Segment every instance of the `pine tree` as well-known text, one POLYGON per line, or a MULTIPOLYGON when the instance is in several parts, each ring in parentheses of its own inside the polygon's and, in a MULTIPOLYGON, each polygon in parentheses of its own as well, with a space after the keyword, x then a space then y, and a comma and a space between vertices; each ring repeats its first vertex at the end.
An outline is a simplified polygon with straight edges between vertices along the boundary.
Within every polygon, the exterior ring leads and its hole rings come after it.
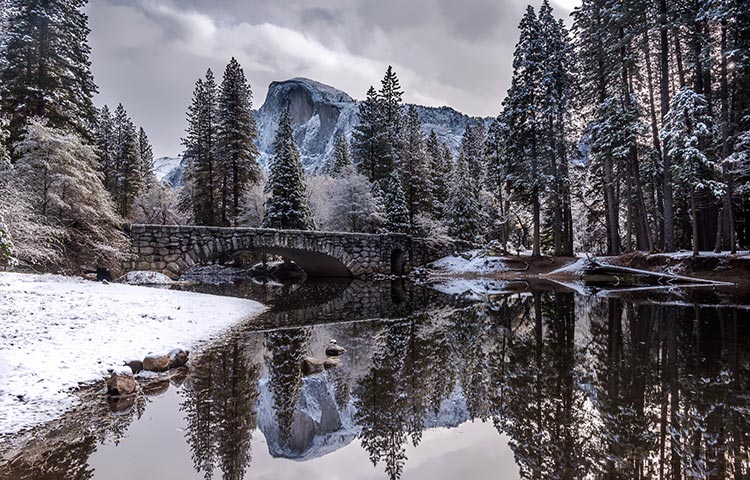
POLYGON ((398 79, 390 64, 382 81, 378 97, 383 131, 381 152, 378 161, 378 169, 383 182, 393 168, 397 167, 399 162, 403 145, 402 138, 403 110, 402 98, 403 94, 398 79))
POLYGON ((353 166, 352 158, 348 143, 343 133, 340 132, 335 135, 334 142, 333 156, 332 156, 327 171, 328 175, 335 177, 340 177, 349 169, 353 166))
POLYGON ((460 156, 456 163, 451 180, 451 186, 449 196, 445 208, 444 219, 448 227, 448 232, 454 238, 474 242, 481 242, 483 238, 483 215, 473 180, 470 176, 471 169, 466 159, 460 156))
POLYGON ((542 92, 540 110, 546 143, 544 153, 546 157, 544 163, 552 183, 549 190, 551 204, 549 217, 552 223, 554 255, 573 255, 573 241, 570 186, 568 175, 568 156, 569 144, 567 136, 568 126, 571 122, 570 110, 574 81, 574 51, 568 32, 561 20, 555 18, 548 0, 544 0, 539 12, 539 33, 543 42, 544 55, 543 66, 544 73, 540 83, 542 92))
POLYGON ((144 129, 140 126, 138 134, 139 154, 141 161, 141 175, 145 187, 149 187, 155 183, 156 179, 154 171, 154 159, 153 150, 148 137, 144 129))
POLYGON ((358 170, 365 175, 373 182, 379 181, 378 161, 383 136, 380 109, 380 103, 375 89, 371 86, 367 93, 366 99, 358 105, 358 123, 354 128, 352 136, 352 146, 358 170))
POLYGON ((414 230, 415 218, 421 214, 432 215, 432 208, 434 203, 428 157, 425 149, 421 123, 416 109, 413 105, 408 107, 403 129, 403 135, 401 157, 399 162, 405 188, 405 193, 409 217, 410 230, 414 230))
POLYGON ((232 58, 226 68, 221 86, 218 105, 217 146, 217 167, 221 193, 221 224, 236 226, 241 212, 242 200, 251 187, 259 182, 262 176, 258 160, 259 153, 256 144, 258 133, 252 110, 252 93, 242 68, 235 58, 232 58))
POLYGON ((265 190, 271 195, 266 204, 266 211, 263 226, 267 228, 309 230, 315 229, 313 218, 307 199, 305 185, 303 179, 303 170, 300 155, 294 137, 291 115, 288 108, 285 108, 281 116, 273 145, 274 154, 269 166, 269 174, 265 190))
POLYGON ((409 213, 401 180, 401 176, 398 171, 394 170, 390 176, 387 189, 384 198, 384 211, 386 219, 386 228, 388 232, 406 233, 410 232, 409 213))
POLYGON ((719 198, 725 186, 719 181, 714 179, 716 175, 717 163, 711 150, 714 132, 707 102, 704 96, 695 92, 689 87, 683 87, 670 101, 670 110, 666 116, 661 135, 666 154, 672 161, 672 172, 675 182, 683 187, 688 196, 691 213, 693 255, 699 255, 699 234, 697 213, 698 194, 709 193, 719 198))
POLYGON ((540 36, 540 26, 533 8, 529 5, 520 24, 520 38, 514 53, 513 72, 511 87, 503 103, 503 122, 507 125, 508 133, 506 144, 509 165, 513 167, 509 174, 509 178, 520 198, 532 205, 533 232, 532 255, 537 256, 541 255, 540 214, 542 196, 549 182, 543 176, 544 170, 541 164, 542 139, 541 134, 542 127, 539 113, 540 97, 538 82, 543 74, 544 53, 540 36))
POLYGON ((445 148, 440 142, 434 130, 431 130, 425 145, 428 165, 428 174, 430 178, 429 182, 431 187, 432 199, 431 211, 434 218, 441 219, 443 215, 445 202, 447 201, 449 189, 448 185, 452 168, 452 156, 449 149, 445 148))
POLYGON ((368 91, 366 100, 360 104, 358 113, 359 123, 355 128, 353 135, 353 146, 358 168, 372 181, 380 183, 381 187, 385 187, 392 169, 397 167, 401 156, 402 144, 402 119, 403 115, 402 92, 399 81, 391 66, 389 66, 381 83, 381 88, 377 93, 372 86, 368 91))
POLYGON ((82 12, 87 0, 10 0, 7 10, 10 14, 3 52, 3 59, 0 63, 0 98, 2 102, 2 110, 10 116, 11 144, 15 144, 23 134, 25 123, 29 117, 40 117, 48 119, 50 126, 69 130, 88 140, 96 118, 96 110, 91 100, 97 90, 90 69, 87 16, 82 12))
POLYGON ((186 136, 182 141, 185 150, 183 156, 188 163, 184 176, 185 186, 182 191, 179 208, 185 213, 191 214, 193 221, 199 225, 218 225, 220 219, 218 214, 219 200, 219 183, 217 179, 217 102, 216 85, 213 73, 209 68, 204 79, 199 79, 196 83, 191 104, 187 114, 188 126, 186 130, 186 136))
POLYGON ((488 189, 492 194, 498 207, 497 215, 500 226, 498 230, 499 238, 502 245, 506 245, 510 239, 511 221, 511 205, 513 200, 512 195, 513 191, 510 174, 512 167, 509 163, 505 148, 509 133, 501 115, 494 119, 489 128, 485 145, 485 152, 487 159, 487 171, 486 184, 488 189))
POLYGON ((114 155, 113 162, 113 170, 109 176, 110 182, 107 188, 115 202, 119 214, 124 218, 128 217, 134 200, 141 192, 144 186, 144 180, 142 174, 142 160, 140 156, 140 149, 138 133, 132 121, 125 110, 122 104, 119 104, 115 111, 113 122, 114 133, 113 138, 114 155))
POLYGON ((117 153, 115 134, 115 120, 108 106, 104 105, 99 111, 96 127, 94 131, 94 140, 99 156, 100 169, 103 174, 103 182, 108 191, 112 194, 116 189, 116 171, 115 160, 117 153))

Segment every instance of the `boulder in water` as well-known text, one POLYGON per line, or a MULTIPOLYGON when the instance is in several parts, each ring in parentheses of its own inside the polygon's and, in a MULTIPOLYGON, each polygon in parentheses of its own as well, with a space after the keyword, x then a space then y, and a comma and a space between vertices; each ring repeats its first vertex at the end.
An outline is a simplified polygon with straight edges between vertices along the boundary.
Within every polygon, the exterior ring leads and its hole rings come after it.
POLYGON ((326 348, 325 352, 328 357, 335 357, 341 355, 346 352, 346 349, 338 345, 336 340, 331 339, 328 346, 326 348))
POLYGON ((324 370, 324 362, 316 358, 312 357, 307 357, 302 360, 301 368, 303 375, 310 375, 323 372, 324 370))
POLYGON ((143 369, 147 371, 158 372, 163 372, 169 369, 170 363, 170 355, 159 355, 149 354, 144 358, 143 363, 143 369))
POLYGON ((107 394, 111 396, 126 396, 134 394, 136 391, 136 383, 131 368, 127 366, 112 370, 110 377, 107 381, 107 394))

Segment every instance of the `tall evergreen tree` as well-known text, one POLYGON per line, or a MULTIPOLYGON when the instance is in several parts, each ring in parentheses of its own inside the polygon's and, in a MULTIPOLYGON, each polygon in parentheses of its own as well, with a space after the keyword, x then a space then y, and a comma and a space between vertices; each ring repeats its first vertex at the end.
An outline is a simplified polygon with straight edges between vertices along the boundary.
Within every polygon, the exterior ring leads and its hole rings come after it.
POLYGON ((379 160, 379 166, 384 178, 399 163, 402 144, 403 108, 402 98, 403 92, 396 74, 389 64, 384 77, 381 82, 381 88, 378 94, 384 131, 382 151, 379 160))
POLYGON ((199 225, 217 225, 221 222, 218 214, 219 198, 219 183, 217 179, 217 100, 216 85, 213 73, 209 68, 204 79, 199 79, 196 83, 191 104, 188 110, 186 136, 182 141, 185 150, 183 156, 188 161, 184 179, 185 183, 179 204, 182 211, 191 214, 194 222, 199 225))
POLYGON ((399 162, 402 175, 409 217, 410 228, 414 230, 415 218, 420 214, 432 215, 434 202, 429 161, 425 148, 422 130, 422 124, 415 107, 412 105, 408 107, 403 126, 403 135, 401 157, 399 162))
POLYGON ((235 58, 232 58, 225 70, 218 101, 217 148, 217 172, 219 179, 221 194, 221 224, 236 226, 240 215, 242 199, 252 186, 258 183, 262 176, 258 160, 259 153, 255 143, 258 136, 257 126, 252 111, 252 93, 242 68, 235 58))
POLYGON ((138 133, 139 154, 141 161, 141 177, 143 180, 144 186, 150 186, 154 184, 156 180, 154 169, 154 159, 153 150, 148 137, 144 129, 140 126, 138 133))
POLYGON ((378 166, 378 160, 382 143, 382 125, 379 102, 376 90, 371 86, 367 93, 366 99, 358 105, 358 123, 354 128, 352 136, 352 146, 358 170, 369 178, 373 182, 380 180, 380 172, 378 166))
POLYGON ((327 172, 330 176, 337 177, 341 176, 353 166, 352 156, 349 147, 349 145, 343 133, 340 132, 335 135, 334 142, 333 154, 328 167, 327 172))
POLYGON ((451 188, 445 208, 444 219, 447 224, 449 233, 452 237, 466 241, 479 242, 483 241, 483 215, 474 184, 474 180, 470 176, 471 167, 464 157, 459 157, 453 171, 451 188))
POLYGON ((285 108, 282 113, 273 146, 274 153, 269 166, 269 174, 265 189, 270 196, 266 203, 266 211, 263 226, 267 228, 308 230, 315 229, 313 217, 308 203, 305 185, 303 179, 303 169, 298 148, 294 139, 292 121, 289 109, 285 108))
POLYGON ((706 98, 687 87, 683 87, 670 101, 670 110, 666 116, 661 135, 666 154, 672 161, 672 173, 675 181, 685 189, 689 200, 692 232, 693 255, 699 255, 698 198, 701 193, 710 193, 719 197, 716 193, 722 191, 725 186, 715 179, 717 164, 710 147, 712 143, 714 132, 706 98))
POLYGON ((444 211, 444 207, 448 197, 449 189, 450 174, 452 169, 452 155, 449 149, 440 142, 434 130, 432 130, 429 135, 425 145, 428 163, 428 173, 430 177, 430 181, 432 193, 432 204, 431 208, 433 216, 438 219, 442 218, 444 211))
POLYGON ((48 120, 51 127, 62 128, 75 133, 88 140, 96 118, 96 110, 91 100, 97 89, 90 70, 88 35, 88 18, 83 12, 87 0, 10 0, 7 10, 10 14, 0 70, 0 97, 3 110, 10 118, 11 143, 15 144, 22 137, 26 120, 31 117, 42 117, 48 120))
POLYGON ((544 0, 539 13, 539 31, 545 52, 543 65, 541 113, 546 143, 544 150, 546 158, 545 162, 552 184, 549 189, 550 195, 554 255, 573 255, 573 242, 570 181, 568 174, 568 126, 571 122, 571 106, 574 82, 574 54, 572 42, 562 21, 555 18, 548 0, 544 0))
POLYGON ((138 134, 135 126, 125 110, 122 104, 119 104, 115 111, 113 122, 114 132, 114 147, 113 170, 109 176, 111 182, 107 187, 115 202, 118 213, 124 218, 128 217, 134 200, 142 191, 144 184, 144 179, 142 175, 142 162, 138 134))
POLYGON ((512 169, 509 173, 510 179, 520 197, 532 204, 533 233, 532 256, 541 255, 541 207, 542 197, 549 182, 544 175, 541 156, 543 145, 541 118, 539 113, 540 95, 538 83, 543 74, 544 52, 539 22, 533 8, 529 5, 520 24, 520 38, 514 53, 513 72, 511 87, 503 103, 503 120, 508 129, 506 149, 512 169))
POLYGON ((397 166, 400 159, 402 147, 402 119, 403 115, 402 92, 399 81, 391 66, 389 66, 381 83, 381 88, 377 93, 373 87, 368 90, 366 100, 360 104, 358 113, 359 123, 355 128, 353 135, 353 145, 358 168, 363 173, 373 182, 378 182, 382 189, 386 187, 390 173, 397 166))
POLYGON ((117 154, 115 131, 115 120, 111 111, 107 105, 104 105, 99 111, 96 127, 94 133, 94 139, 99 157, 100 169, 103 174, 103 182, 108 191, 114 192, 116 188, 115 158, 117 154))
POLYGON ((390 176, 387 189, 384 198, 384 210, 386 221, 386 228, 388 232, 408 233, 410 230, 409 213, 404 191, 401 180, 401 176, 398 171, 394 170, 390 176))

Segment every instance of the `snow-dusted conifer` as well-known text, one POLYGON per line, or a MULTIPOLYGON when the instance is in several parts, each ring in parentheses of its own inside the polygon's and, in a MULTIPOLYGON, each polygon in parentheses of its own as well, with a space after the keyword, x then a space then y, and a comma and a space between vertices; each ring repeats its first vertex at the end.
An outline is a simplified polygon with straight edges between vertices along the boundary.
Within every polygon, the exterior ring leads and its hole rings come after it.
POLYGON ((697 194, 707 192, 721 199, 724 186, 720 181, 714 180, 716 176, 717 162, 711 151, 714 130, 705 97, 689 87, 682 87, 670 102, 670 109, 665 118, 660 137, 664 144, 665 152, 672 161, 672 173, 675 182, 683 187, 688 197, 691 211, 693 254, 699 255, 698 242, 697 194))
POLYGON ((403 106, 402 100, 403 92, 396 74, 390 64, 381 83, 381 87, 378 96, 383 133, 381 149, 378 160, 378 168, 381 173, 381 180, 385 180, 393 169, 398 167, 402 148, 403 106))
POLYGON ((142 172, 142 160, 140 156, 140 149, 138 133, 132 121, 121 103, 115 110, 114 119, 114 170, 108 190, 115 201, 118 213, 124 218, 128 216, 134 199, 141 193, 144 183, 142 172))
POLYGON ((190 215, 194 223, 200 225, 218 225, 218 188, 216 159, 217 149, 217 96, 215 79, 213 73, 209 68, 204 79, 199 79, 196 83, 191 104, 187 114, 188 126, 186 130, 186 136, 182 141, 185 150, 183 156, 187 161, 187 167, 184 176, 185 185, 181 192, 180 207, 183 212, 190 215))
POLYGON ((115 134, 115 122, 113 114, 106 104, 98 112, 96 127, 94 130, 94 140, 99 156, 100 169, 103 174, 103 182, 108 191, 113 194, 116 190, 117 186, 116 158, 117 152, 117 146, 115 134))
POLYGON ((390 232, 408 233, 410 230, 409 213, 401 180, 401 176, 397 170, 393 170, 390 176, 387 189, 384 198, 384 210, 386 221, 385 229, 390 232))
POLYGON ((434 130, 432 130, 426 141, 425 147, 428 164, 428 174, 430 178, 431 199, 432 203, 430 211, 433 217, 438 219, 442 218, 445 203, 448 197, 450 176, 452 165, 452 156, 449 149, 443 147, 434 130))
POLYGON ((10 115, 11 143, 17 142, 23 134, 26 121, 33 116, 47 118, 50 126, 74 132, 88 141, 97 115, 91 99, 97 90, 90 69, 87 16, 83 11, 88 0, 10 0, 6 6, 10 16, 4 41, 3 59, 0 63, 0 97, 3 110, 10 115))
POLYGON ((352 158, 348 143, 343 133, 340 132, 335 135, 334 144, 333 155, 327 170, 328 175, 335 177, 340 177, 353 166, 352 158))
POLYGON ((299 151, 293 133, 292 119, 288 107, 282 113, 273 146, 274 153, 269 165, 269 174, 265 189, 270 195, 266 203, 266 210, 263 226, 267 228, 308 230, 315 228, 313 217, 308 202, 305 185, 303 179, 303 170, 299 151))
POLYGON ((449 233, 453 238, 480 243, 483 239, 483 215, 475 186, 473 185, 474 181, 470 176, 471 169, 464 157, 459 157, 454 168, 449 196, 445 207, 444 220, 447 225, 449 233))
POLYGON ((149 187, 155 183, 156 179, 154 171, 154 160, 153 149, 146 133, 144 129, 140 126, 138 134, 139 153, 141 162, 141 176, 143 180, 144 186, 149 187))
POLYGON ((434 203, 429 160, 425 148, 422 127, 416 108, 412 105, 408 108, 403 125, 403 135, 401 155, 399 164, 404 178, 403 182, 409 215, 410 228, 413 229, 416 216, 420 214, 432 215, 434 203))
POLYGON ((543 73, 544 50, 540 35, 540 26, 533 8, 528 6, 520 24, 520 37, 514 53, 512 83, 503 104, 503 121, 507 125, 508 133, 506 147, 508 162, 513 168, 509 173, 509 177, 518 196, 532 205, 533 229, 532 255, 537 256, 541 255, 541 221, 540 212, 542 196, 549 182, 543 175, 544 170, 541 164, 542 137, 541 132, 542 128, 539 109, 540 102, 539 81, 543 73))
POLYGON ((218 101, 217 158, 217 166, 219 180, 221 220, 222 224, 229 226, 236 226, 241 212, 242 199, 247 191, 261 180, 261 171, 258 161, 259 153, 255 143, 258 136, 257 126, 252 111, 252 91, 242 68, 236 59, 232 58, 225 70, 218 101))
POLYGON ((380 104, 376 90, 371 86, 368 91, 365 100, 359 103, 358 110, 358 123, 354 128, 352 136, 352 147, 358 170, 374 182, 379 180, 378 161, 383 134, 380 110, 380 104))

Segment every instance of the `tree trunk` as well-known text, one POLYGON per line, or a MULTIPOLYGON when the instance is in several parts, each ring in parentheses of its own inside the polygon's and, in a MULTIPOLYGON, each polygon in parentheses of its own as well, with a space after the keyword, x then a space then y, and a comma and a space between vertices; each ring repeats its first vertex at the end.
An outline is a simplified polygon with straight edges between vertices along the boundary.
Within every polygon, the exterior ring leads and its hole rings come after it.
POLYGON ((692 251, 694 256, 699 256, 699 234, 697 214, 696 199, 695 189, 691 187, 690 198, 691 219, 692 227, 692 241, 693 247, 692 251))
MULTIPOLYGON (((670 97, 669 86, 669 53, 667 15, 667 9, 666 0, 660 0, 659 7, 660 37, 660 97, 662 125, 669 108, 670 97)), ((663 176, 663 231, 662 235, 663 241, 662 249, 668 253, 674 250, 674 222, 673 199, 673 187, 671 171, 671 158, 662 150, 663 176)))
MULTIPOLYGON (((722 175, 727 188, 723 201, 723 215, 719 217, 720 225, 717 234, 717 240, 722 236, 721 221, 725 222, 724 229, 728 236, 726 241, 732 254, 736 254, 736 238, 733 207, 733 174, 730 170, 726 160, 731 153, 732 147, 729 141, 733 128, 730 120, 728 75, 727 68, 727 22, 724 18, 721 27, 721 54, 720 77, 721 115, 722 127, 721 131, 722 139, 722 148, 721 152, 722 162, 722 175)), ((717 247, 721 249, 720 240, 717 241, 717 247)))

